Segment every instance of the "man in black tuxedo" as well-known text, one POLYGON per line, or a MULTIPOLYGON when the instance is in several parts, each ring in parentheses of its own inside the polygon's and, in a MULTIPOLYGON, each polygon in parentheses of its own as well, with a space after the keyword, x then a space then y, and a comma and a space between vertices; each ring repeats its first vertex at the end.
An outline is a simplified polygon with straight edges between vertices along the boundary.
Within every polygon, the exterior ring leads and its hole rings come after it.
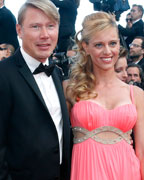
POLYGON ((10 10, 6 8, 4 4, 4 0, 0 0, 0 44, 5 43, 7 43, 13 45, 16 50, 19 46, 19 44, 16 31, 16 21, 15 17, 10 10))
POLYGON ((59 15, 56 7, 50 0, 27 0, 19 11, 18 18, 18 23, 16 27, 18 35, 22 40, 22 47, 16 51, 14 55, 0 62, 0 180, 51 180, 60 179, 69 180, 70 168, 70 126, 68 113, 66 105, 59 71, 52 65, 50 64, 51 76, 47 66, 49 63, 48 59, 56 46, 58 37, 59 19, 59 15), (44 68, 38 69, 39 65, 44 68))
POLYGON ((132 7, 131 11, 130 14, 131 12, 132 23, 132 27, 129 28, 125 28, 120 25, 118 25, 118 27, 120 34, 127 37, 125 41, 126 41, 127 48, 129 48, 129 45, 133 40, 136 36, 144 36, 144 22, 142 20, 144 10, 142 6, 140 5, 135 5, 135 3, 132 7))

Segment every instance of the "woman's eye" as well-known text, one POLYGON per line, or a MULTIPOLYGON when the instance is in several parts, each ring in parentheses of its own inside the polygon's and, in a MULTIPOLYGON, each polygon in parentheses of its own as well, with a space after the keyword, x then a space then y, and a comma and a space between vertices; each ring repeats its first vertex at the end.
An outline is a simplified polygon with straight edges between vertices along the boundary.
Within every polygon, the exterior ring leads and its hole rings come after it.
POLYGON ((121 71, 121 69, 115 69, 115 72, 120 73, 121 71))
POLYGON ((116 42, 111 42, 110 45, 112 46, 114 46, 118 43, 116 42))
POLYGON ((95 47, 100 48, 102 47, 102 44, 100 43, 96 44, 95 43, 95 47))

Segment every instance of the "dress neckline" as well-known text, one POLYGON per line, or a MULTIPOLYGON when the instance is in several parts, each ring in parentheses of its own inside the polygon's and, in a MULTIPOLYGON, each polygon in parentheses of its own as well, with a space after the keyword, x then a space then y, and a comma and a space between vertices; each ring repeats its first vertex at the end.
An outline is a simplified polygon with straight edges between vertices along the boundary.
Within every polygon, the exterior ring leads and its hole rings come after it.
POLYGON ((81 102, 90 102, 96 105, 102 109, 106 111, 113 111, 117 109, 121 108, 125 106, 130 106, 131 105, 136 108, 134 101, 134 100, 133 85, 128 86, 130 87, 130 91, 131 103, 126 103, 113 108, 114 109, 108 109, 95 102, 91 100, 82 100, 78 101, 73 105, 72 109, 73 109, 75 105, 81 102))
POLYGON ((131 105, 135 107, 135 104, 131 103, 129 103, 123 104, 113 108, 114 109, 108 109, 95 102, 91 100, 82 100, 80 101, 79 101, 74 104, 72 110, 77 104, 82 103, 93 103, 94 104, 100 108, 106 111, 113 111, 120 108, 127 106, 131 106, 131 105))

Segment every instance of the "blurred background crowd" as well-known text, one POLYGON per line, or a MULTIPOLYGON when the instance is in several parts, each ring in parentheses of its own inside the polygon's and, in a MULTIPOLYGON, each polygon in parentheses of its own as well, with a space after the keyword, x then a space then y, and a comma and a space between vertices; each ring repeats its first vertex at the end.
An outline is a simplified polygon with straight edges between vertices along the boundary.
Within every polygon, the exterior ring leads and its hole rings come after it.
MULTIPOLYGON (((75 41, 75 35, 81 28, 81 23, 84 16, 94 11, 103 11, 113 13, 117 21, 118 26, 121 45, 120 59, 126 59, 121 61, 119 59, 116 65, 116 72, 121 79, 126 82, 137 85, 143 88, 143 81, 144 59, 144 28, 143 15, 144 11, 143 6, 143 0, 139 0, 139 4, 134 4, 133 0, 70 0, 51 0, 55 5, 58 9, 60 16, 60 22, 58 43, 56 48, 53 53, 50 59, 54 61, 62 69, 64 76, 64 78, 68 78, 70 71, 70 67, 72 63, 76 60, 76 56, 78 51, 75 41)), ((20 1, 0 0, 0 60, 7 58, 12 55, 21 44, 20 40, 18 39, 15 27, 16 25, 16 20, 19 7, 26 0, 20 1), (14 8, 13 5, 18 6, 17 8, 14 8)))

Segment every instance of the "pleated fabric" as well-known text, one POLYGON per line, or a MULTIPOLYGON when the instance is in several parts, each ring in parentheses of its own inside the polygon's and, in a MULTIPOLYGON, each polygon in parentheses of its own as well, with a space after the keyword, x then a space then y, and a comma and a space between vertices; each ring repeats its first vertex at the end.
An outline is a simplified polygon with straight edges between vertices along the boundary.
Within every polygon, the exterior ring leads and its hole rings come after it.
MULTIPOLYGON (((90 138, 83 142, 76 144, 74 144, 72 153, 71 180, 141 180, 140 173, 140 163, 134 152, 132 145, 128 144, 125 140, 121 140, 121 141, 115 144, 104 144, 97 142, 90 138)), ((136 108, 134 104, 126 104, 118 107, 112 110, 105 109, 99 105, 92 101, 87 100, 85 101, 80 101, 76 103, 72 109, 71 114, 71 121, 72 127, 82 127, 90 131, 103 126, 112 126, 118 128, 124 132, 131 130, 134 126, 136 122, 137 116, 136 108)))

